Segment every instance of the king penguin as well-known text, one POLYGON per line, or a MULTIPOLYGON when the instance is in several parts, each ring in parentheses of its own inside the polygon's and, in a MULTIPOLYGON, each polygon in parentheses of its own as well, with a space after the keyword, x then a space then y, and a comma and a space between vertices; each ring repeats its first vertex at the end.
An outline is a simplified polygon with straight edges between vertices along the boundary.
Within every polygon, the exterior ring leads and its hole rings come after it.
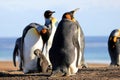
MULTIPOLYGON (((34 71, 38 70, 37 63, 38 57, 34 55, 34 50, 38 49, 42 51, 42 53, 44 49, 44 45, 48 40, 50 33, 48 29, 46 27, 51 25, 52 24, 48 24, 45 26, 46 25, 41 25, 36 23, 32 23, 30 24, 26 27, 25 28, 23 31, 22 39, 21 41, 22 47, 21 51, 22 51, 21 57, 23 65, 23 72, 26 73, 31 72, 29 71, 34 71)), ((50 11, 48 11, 47 14, 51 16, 54 12, 50 11)))
POLYGON ((54 36, 52 45, 49 51, 49 57, 52 64, 52 70, 51 77, 62 76, 67 76, 76 74, 78 70, 79 61, 81 61, 82 57, 82 53, 80 53, 80 45, 78 39, 79 41, 78 36, 78 25, 75 20, 74 17, 74 12, 75 12, 79 9, 75 9, 75 10, 68 12, 64 13, 62 19, 59 23, 54 36))
POLYGON ((110 34, 108 41, 108 50, 110 57, 111 61, 110 66, 120 66, 120 29, 117 29, 113 30, 110 34))
MULTIPOLYGON (((84 53, 85 43, 85 39, 84 34, 82 28, 79 23, 74 17, 74 15, 72 21, 76 23, 77 27, 77 31, 79 31, 77 33, 78 37, 78 41, 80 48, 80 53, 78 62, 78 66, 83 68, 87 68, 88 67, 85 61, 84 57, 84 53)), ((78 10, 80 9, 78 8, 76 9, 70 12, 74 13, 73 14, 78 10)))
POLYGON ((20 50, 24 52, 20 53, 23 55, 21 57, 23 61, 22 64, 23 62, 23 72, 26 73, 30 72, 31 71, 37 71, 37 58, 34 54, 34 50, 38 49, 42 50, 43 42, 42 38, 40 34, 40 33, 42 30, 42 26, 36 23, 32 23, 30 24, 24 29, 22 37, 22 41, 21 39, 22 43, 21 42, 22 46, 22 50, 20 50))
POLYGON ((48 38, 46 42, 45 40, 46 36, 47 35, 43 35, 43 39, 45 42, 45 44, 44 47, 45 45, 43 52, 44 56, 45 56, 49 63, 49 66, 51 66, 51 64, 49 58, 49 50, 51 47, 53 40, 54 35, 58 24, 58 22, 56 18, 51 15, 56 12, 54 11, 46 10, 46 12, 44 14, 45 21, 45 25, 47 28, 50 34, 49 33, 49 38, 48 38))

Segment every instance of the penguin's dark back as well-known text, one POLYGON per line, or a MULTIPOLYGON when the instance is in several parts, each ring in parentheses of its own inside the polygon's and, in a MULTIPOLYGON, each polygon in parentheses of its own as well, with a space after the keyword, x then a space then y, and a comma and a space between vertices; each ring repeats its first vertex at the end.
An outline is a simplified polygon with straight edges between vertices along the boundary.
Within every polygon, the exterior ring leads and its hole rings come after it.
MULTIPOLYGON (((78 28, 71 25, 73 25, 73 22, 70 21, 65 19, 60 21, 60 23, 59 23, 56 32, 55 32, 55 35, 53 40, 53 44, 56 44, 56 43, 60 45, 63 45, 64 43, 66 44, 67 42, 69 45, 71 45, 72 38, 73 36, 72 36, 74 34, 74 30, 78 28), (69 42, 69 43, 68 43, 69 42)), ((63 47, 63 46, 60 46, 63 47)))
POLYGON ((70 21, 65 19, 66 20, 61 20, 59 24, 58 25, 57 29, 55 33, 55 36, 54 37, 52 46, 50 50, 50 56, 51 58, 55 58, 60 61, 60 64, 66 63, 69 64, 72 62, 73 62, 75 54, 74 53, 75 47, 73 43, 73 38, 75 31, 76 29, 77 31, 77 27, 75 23, 74 25, 74 23, 70 21), (51 56, 53 55, 56 57, 51 56), (62 57, 62 61, 61 59, 62 57))

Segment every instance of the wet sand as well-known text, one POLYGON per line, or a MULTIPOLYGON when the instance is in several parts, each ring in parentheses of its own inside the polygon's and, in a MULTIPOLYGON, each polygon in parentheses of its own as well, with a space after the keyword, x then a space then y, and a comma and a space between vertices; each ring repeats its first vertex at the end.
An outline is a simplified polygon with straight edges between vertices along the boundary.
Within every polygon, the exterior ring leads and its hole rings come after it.
POLYGON ((23 72, 22 71, 18 71, 18 67, 14 67, 13 63, 10 61, 0 61, 0 80, 120 80, 120 67, 109 67, 109 64, 104 64, 90 63, 88 64, 88 68, 80 69, 79 70, 76 75, 69 76, 65 77, 49 77, 51 72, 52 71, 50 71, 46 73, 37 73, 23 74, 23 72))

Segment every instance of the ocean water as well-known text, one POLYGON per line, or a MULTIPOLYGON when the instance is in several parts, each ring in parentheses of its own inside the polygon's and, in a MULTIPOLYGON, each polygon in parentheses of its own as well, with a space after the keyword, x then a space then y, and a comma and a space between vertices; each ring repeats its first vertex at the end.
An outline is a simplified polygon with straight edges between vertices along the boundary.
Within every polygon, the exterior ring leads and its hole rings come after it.
POLYGON ((90 37, 85 37, 85 54, 84 52, 86 62, 91 63, 108 63, 109 65, 110 61, 110 57, 108 51, 108 45, 107 47, 108 43, 107 45, 108 39, 108 37, 104 36, 99 36, 97 37, 94 36, 90 37))
MULTIPOLYGON (((102 36, 94 37, 96 36, 87 36, 89 37, 85 37, 85 50, 84 54, 85 60, 87 63, 110 63, 110 59, 107 46, 108 37, 102 36)), ((15 42, 17 38, 0 38, 0 61, 12 61, 13 59, 13 51, 15 44, 15 42)))

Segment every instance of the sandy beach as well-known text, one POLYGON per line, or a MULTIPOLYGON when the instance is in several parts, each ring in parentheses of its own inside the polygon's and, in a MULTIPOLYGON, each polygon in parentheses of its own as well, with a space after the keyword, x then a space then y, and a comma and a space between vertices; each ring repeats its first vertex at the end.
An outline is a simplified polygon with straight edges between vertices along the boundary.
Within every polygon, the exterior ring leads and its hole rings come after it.
POLYGON ((88 64, 88 68, 83 69, 79 69, 79 70, 76 75, 64 77, 48 77, 50 76, 50 72, 52 71, 50 71, 46 73, 37 73, 23 74, 23 72, 22 71, 18 71, 18 67, 14 67, 13 63, 10 61, 0 61, 0 80, 120 80, 120 67, 109 67, 109 64, 96 64, 90 63, 88 64))

